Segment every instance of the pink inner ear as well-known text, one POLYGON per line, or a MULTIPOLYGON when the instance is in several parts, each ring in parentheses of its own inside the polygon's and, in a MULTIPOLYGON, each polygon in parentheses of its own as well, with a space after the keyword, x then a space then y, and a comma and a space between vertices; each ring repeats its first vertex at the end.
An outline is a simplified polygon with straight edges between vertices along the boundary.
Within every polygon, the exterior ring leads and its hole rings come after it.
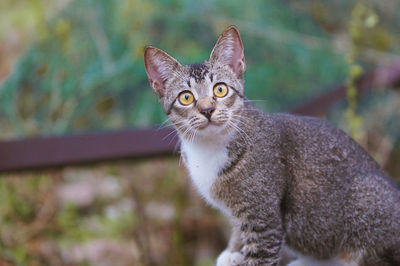
POLYGON ((212 58, 222 63, 227 64, 231 67, 234 72, 238 77, 242 77, 245 71, 245 62, 243 48, 239 33, 235 27, 229 27, 221 36, 218 41, 214 49, 210 58, 212 58))
POLYGON ((149 65, 147 70, 149 78, 150 84, 156 92, 160 97, 164 96, 165 92, 165 85, 164 87, 165 80, 162 79, 162 75, 161 74, 158 70, 158 66, 154 64, 152 61, 149 65))
POLYGON ((230 65, 235 73, 239 76, 243 74, 245 69, 245 62, 243 48, 241 40, 239 34, 236 30, 232 30, 230 35, 232 48, 232 52, 230 60, 230 65))
POLYGON ((159 97, 163 97, 165 94, 165 86, 158 81, 150 79, 149 81, 152 88, 154 88, 154 91, 155 89, 159 97))
POLYGON ((245 67, 245 63, 244 58, 243 49, 239 40, 234 42, 233 52, 230 65, 233 70, 237 75, 241 75, 244 73, 245 67))
POLYGON ((156 51, 146 51, 145 58, 145 65, 149 80, 151 87, 155 90, 159 97, 161 97, 165 95, 165 87, 164 85, 166 80, 164 80, 162 74, 160 70, 160 65, 162 64, 162 60, 160 60, 160 54, 156 51))

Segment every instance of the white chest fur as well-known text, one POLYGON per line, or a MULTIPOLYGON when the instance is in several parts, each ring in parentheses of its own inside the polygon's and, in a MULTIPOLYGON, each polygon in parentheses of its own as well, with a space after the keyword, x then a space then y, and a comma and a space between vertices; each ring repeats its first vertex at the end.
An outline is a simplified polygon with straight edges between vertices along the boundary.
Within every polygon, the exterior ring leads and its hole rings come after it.
POLYGON ((211 193, 211 188, 218 176, 218 172, 223 168, 228 158, 228 153, 225 145, 217 144, 207 144, 191 143, 182 141, 182 150, 186 157, 186 165, 193 183, 199 192, 205 199, 210 204, 214 207, 219 209, 227 215, 229 215, 228 209, 221 203, 212 198, 211 193))

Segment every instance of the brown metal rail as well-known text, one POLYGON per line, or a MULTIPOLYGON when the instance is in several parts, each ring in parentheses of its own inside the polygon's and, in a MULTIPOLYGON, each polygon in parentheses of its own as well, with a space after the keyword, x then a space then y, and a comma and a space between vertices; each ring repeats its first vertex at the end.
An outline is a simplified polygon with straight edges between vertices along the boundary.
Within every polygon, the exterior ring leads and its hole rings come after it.
MULTIPOLYGON (((177 138, 173 138, 173 129, 169 128, 165 128, 160 130, 153 129, 131 130, 125 130, 113 132, 92 133, 67 136, 43 137, 20 140, 0 141, 0 172, 20 170, 40 169, 51 167, 58 167, 68 165, 89 163, 128 158, 141 158, 145 157, 171 155, 177 146, 177 138)), ((358 92, 361 94, 374 88, 385 87, 396 87, 400 85, 400 62, 388 66, 382 67, 366 74, 359 79, 357 83, 358 92)), ((313 99, 306 103, 292 110, 291 113, 314 116, 320 116, 326 113, 331 106, 340 100, 345 99, 345 95, 346 87, 342 85, 313 99)))
POLYGON ((4 141, 0 142, 0 172, 19 170, 23 170, 62 166, 74 164, 92 163, 102 161, 118 159, 168 155, 172 153, 177 144, 177 138, 173 138, 173 129, 169 128, 159 130, 153 129, 131 130, 124 130, 112 132, 105 132, 81 134, 66 136, 43 137, 19 140, 4 141))
MULTIPOLYGON (((378 68, 363 75, 356 82, 358 94, 360 95, 375 88, 377 89, 382 87, 389 88, 398 88, 400 85, 400 62, 395 62, 395 63, 378 68)), ((314 116, 321 116, 325 114, 333 104, 346 98, 346 85, 340 85, 332 90, 322 94, 305 103, 298 107, 293 109, 291 113, 314 116)))

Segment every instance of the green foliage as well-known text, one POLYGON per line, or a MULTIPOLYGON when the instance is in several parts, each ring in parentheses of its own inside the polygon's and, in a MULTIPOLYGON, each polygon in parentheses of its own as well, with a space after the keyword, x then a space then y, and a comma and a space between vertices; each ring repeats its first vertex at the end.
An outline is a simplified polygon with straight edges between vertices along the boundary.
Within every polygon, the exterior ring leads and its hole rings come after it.
POLYGON ((357 102, 357 95, 356 82, 363 72, 362 67, 356 61, 361 52, 363 40, 365 40, 364 36, 372 29, 377 26, 379 20, 378 16, 373 9, 369 8, 363 4, 358 3, 353 9, 351 15, 351 19, 349 23, 348 29, 351 42, 350 50, 348 56, 348 62, 350 66, 348 76, 346 80, 346 84, 347 88, 346 93, 348 105, 345 115, 349 134, 355 139, 359 139, 361 134, 362 117, 356 114, 357 102))
POLYGON ((23 183, 20 179, 21 186, 16 183, 11 183, 7 181, 0 177, 0 223, 11 223, 17 220, 20 222, 28 222, 32 221, 35 217, 36 210, 38 202, 32 201, 33 195, 31 195, 31 191, 37 191, 46 189, 49 185, 47 181, 40 177, 34 179, 30 179, 23 183))
POLYGON ((82 242, 93 236, 91 234, 83 230, 80 225, 81 221, 80 220, 81 218, 78 212, 78 208, 73 204, 69 204, 62 209, 57 216, 57 222, 60 228, 62 228, 64 235, 63 239, 67 239, 69 241, 77 241, 82 242))
POLYGON ((159 123, 166 119, 149 86, 143 66, 142 55, 144 46, 150 44, 163 48, 184 63, 206 60, 218 35, 228 24, 236 24, 241 30, 245 46, 248 69, 246 80, 247 96, 252 99, 264 100, 256 104, 269 111, 286 110, 320 92, 322 88, 345 77, 346 62, 328 47, 310 45, 306 36, 330 39, 308 16, 297 13, 280 1, 255 1, 250 5, 240 2, 234 3, 226 0, 212 1, 207 4, 177 0, 156 1, 132 0, 113 1, 101 0, 72 1, 55 16, 45 20, 45 0, 31 1, 30 11, 34 13, 36 41, 20 59, 10 76, 5 80, 0 89, 0 123, 10 128, 1 135, 25 136, 55 134, 92 130, 147 126, 159 123))
POLYGON ((6 258, 17 265, 26 265, 30 262, 30 258, 27 245, 26 240, 32 237, 32 230, 27 225, 36 223, 43 202, 42 201, 44 196, 54 183, 45 176, 39 175, 33 175, 26 179, 18 179, 10 180, 1 175, 0 178, 0 232, 2 236, 0 239, 0 258, 6 258))

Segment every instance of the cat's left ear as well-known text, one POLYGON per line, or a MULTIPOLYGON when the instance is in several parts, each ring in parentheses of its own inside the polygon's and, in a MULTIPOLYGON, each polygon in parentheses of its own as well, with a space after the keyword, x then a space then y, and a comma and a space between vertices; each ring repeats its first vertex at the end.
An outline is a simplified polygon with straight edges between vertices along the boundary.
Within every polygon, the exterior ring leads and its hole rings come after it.
POLYGON ((212 52, 211 51, 210 61, 218 61, 223 64, 229 65, 238 78, 242 78, 246 68, 243 47, 240 35, 238 29, 234 26, 230 26, 221 34, 212 52))
POLYGON ((172 57, 163 51, 157 48, 151 46, 145 47, 144 57, 144 61, 145 67, 149 80, 151 86, 157 94, 159 98, 163 98, 167 89, 165 85, 167 81, 181 65, 172 57))

